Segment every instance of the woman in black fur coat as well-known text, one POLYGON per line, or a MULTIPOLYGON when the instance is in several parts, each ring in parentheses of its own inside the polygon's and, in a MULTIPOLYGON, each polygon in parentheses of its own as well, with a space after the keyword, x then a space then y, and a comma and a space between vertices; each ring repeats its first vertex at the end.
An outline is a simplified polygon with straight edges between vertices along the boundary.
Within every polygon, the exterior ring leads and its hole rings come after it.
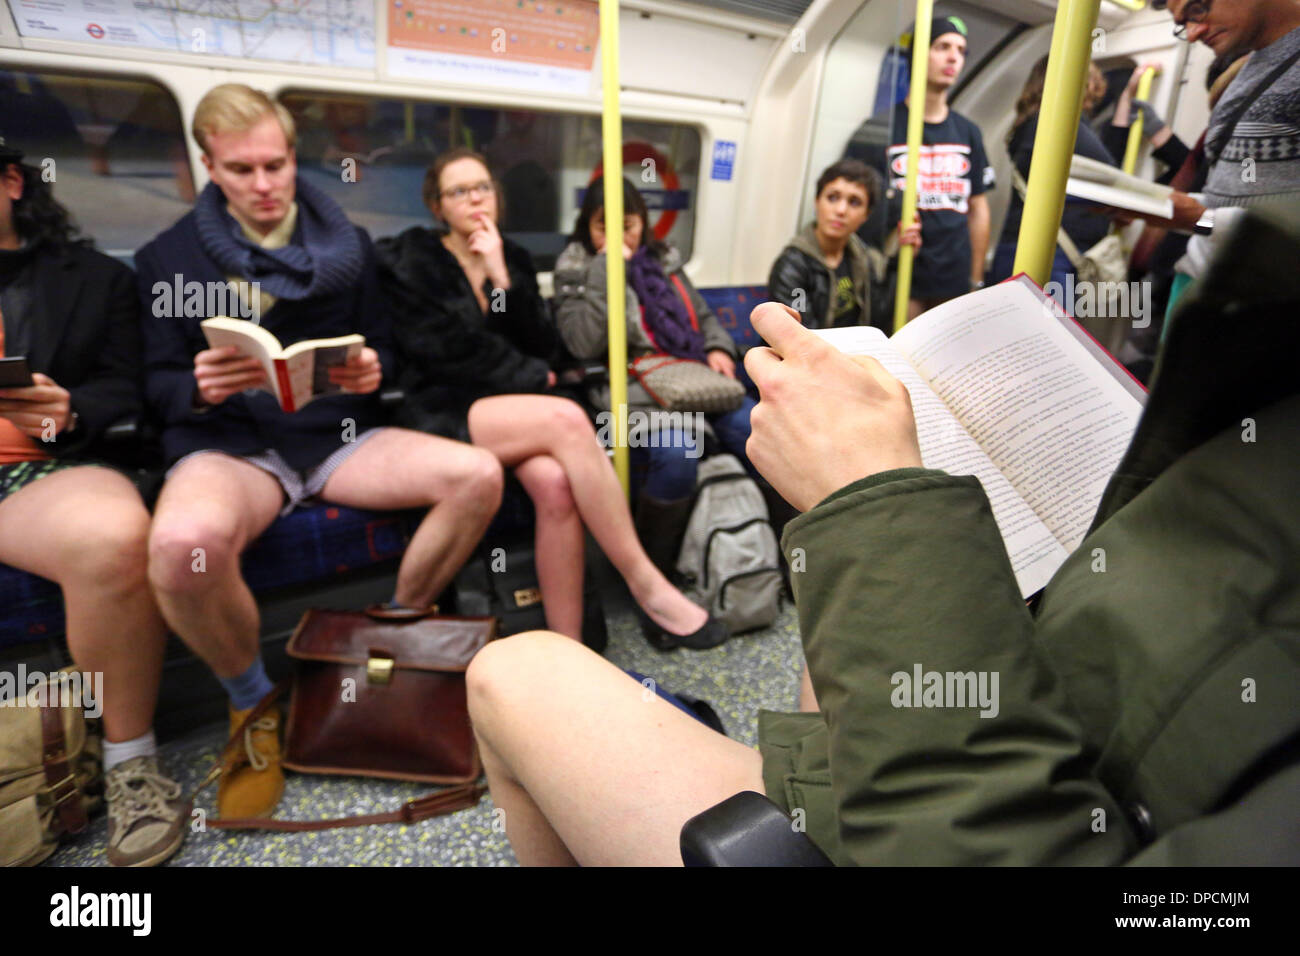
POLYGON ((383 294, 392 319, 407 404, 399 415, 403 425, 466 441, 489 449, 514 473, 533 500, 537 516, 535 554, 548 627, 577 639, 581 633, 584 523, 624 579, 645 616, 648 635, 657 646, 710 647, 726 639, 725 627, 675 589, 645 554, 637 538, 625 498, 584 410, 569 399, 543 394, 557 381, 547 362, 558 341, 526 250, 500 236, 498 190, 482 156, 461 147, 438 156, 425 175, 424 202, 445 231, 415 227, 377 244, 383 294))

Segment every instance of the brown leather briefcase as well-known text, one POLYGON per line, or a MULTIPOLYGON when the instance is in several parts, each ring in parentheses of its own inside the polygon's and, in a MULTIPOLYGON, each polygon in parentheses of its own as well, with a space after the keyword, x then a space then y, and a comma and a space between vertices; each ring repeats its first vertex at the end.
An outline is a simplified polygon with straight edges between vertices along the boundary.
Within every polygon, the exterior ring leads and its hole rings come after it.
POLYGON ((303 772, 370 776, 447 784, 477 780, 481 768, 469 719, 464 674, 473 656, 495 637, 495 618, 437 616, 433 612, 372 608, 362 612, 311 609, 304 614, 286 650, 299 663, 286 730, 285 767, 303 772))

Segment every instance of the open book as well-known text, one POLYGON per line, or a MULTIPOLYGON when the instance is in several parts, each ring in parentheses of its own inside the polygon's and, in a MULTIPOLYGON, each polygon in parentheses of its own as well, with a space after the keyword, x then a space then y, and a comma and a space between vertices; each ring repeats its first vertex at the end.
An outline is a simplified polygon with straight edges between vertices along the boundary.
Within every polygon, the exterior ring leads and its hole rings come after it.
POLYGON ((248 320, 219 316, 200 322, 210 348, 233 346, 245 355, 260 360, 269 381, 261 388, 272 393, 286 412, 294 412, 319 397, 341 393, 343 389, 329 380, 329 369, 346 364, 352 358, 360 354, 365 344, 364 336, 354 334, 326 339, 304 340, 283 349, 272 333, 248 320))
POLYGON ((1070 173, 1066 186, 1066 195, 1106 205, 1170 219, 1173 214, 1172 188, 1132 176, 1113 166, 1077 154, 1072 157, 1070 173))
POLYGON ((1145 390, 1025 275, 958 298, 923 314, 890 338, 873 327, 834 328, 815 332, 848 354, 873 356, 909 389, 924 466, 959 475, 976 475, 985 489, 1024 597, 1040 590, 1084 537, 1106 484, 1131 440, 1145 401, 1145 390))

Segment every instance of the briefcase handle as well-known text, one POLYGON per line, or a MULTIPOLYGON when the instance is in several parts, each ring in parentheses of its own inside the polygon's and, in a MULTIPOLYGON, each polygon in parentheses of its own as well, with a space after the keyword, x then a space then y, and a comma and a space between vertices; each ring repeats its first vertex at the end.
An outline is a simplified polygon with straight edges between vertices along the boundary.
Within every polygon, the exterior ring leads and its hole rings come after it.
POLYGON ((385 605, 375 604, 365 608, 364 613, 372 619, 382 621, 414 621, 438 615, 439 611, 438 605, 433 605, 427 608, 390 607, 385 605))

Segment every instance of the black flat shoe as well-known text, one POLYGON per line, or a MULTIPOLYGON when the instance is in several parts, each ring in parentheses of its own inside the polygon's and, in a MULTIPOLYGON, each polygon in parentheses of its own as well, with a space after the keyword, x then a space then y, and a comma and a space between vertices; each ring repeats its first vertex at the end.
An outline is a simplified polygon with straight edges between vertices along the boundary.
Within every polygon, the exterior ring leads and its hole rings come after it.
POLYGON ((682 647, 698 650, 709 649, 720 645, 728 639, 729 635, 726 624, 710 615, 699 629, 687 635, 675 635, 658 625, 637 605, 635 609, 643 634, 650 645, 660 651, 669 651, 682 647))

